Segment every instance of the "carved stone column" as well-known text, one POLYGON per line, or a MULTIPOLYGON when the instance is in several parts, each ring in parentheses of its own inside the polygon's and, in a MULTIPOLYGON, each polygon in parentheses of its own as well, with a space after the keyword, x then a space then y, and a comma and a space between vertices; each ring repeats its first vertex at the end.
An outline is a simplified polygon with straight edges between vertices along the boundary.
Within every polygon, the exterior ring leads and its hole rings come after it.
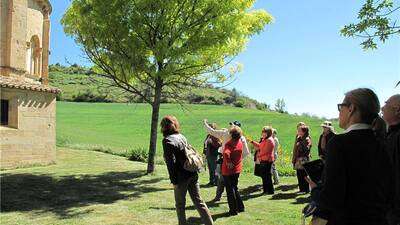
POLYGON ((43 18, 43 27, 42 46, 42 68, 41 72, 42 84, 47 85, 48 85, 48 74, 49 56, 49 52, 50 32, 50 24, 49 13, 47 10, 43 12, 44 17, 43 18))

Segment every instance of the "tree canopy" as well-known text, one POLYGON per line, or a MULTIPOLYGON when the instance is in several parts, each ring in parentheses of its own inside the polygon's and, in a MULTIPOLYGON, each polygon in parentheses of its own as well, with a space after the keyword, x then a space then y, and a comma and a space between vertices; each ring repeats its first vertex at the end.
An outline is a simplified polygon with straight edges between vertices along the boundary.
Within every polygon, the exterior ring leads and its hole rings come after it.
POLYGON ((272 21, 273 17, 264 10, 257 10, 252 8, 256 0, 167 0, 74 0, 61 21, 66 33, 74 37, 75 41, 80 45, 90 60, 95 64, 95 72, 111 79, 113 84, 128 92, 141 97, 153 107, 149 155, 149 172, 153 172, 154 157, 156 143, 160 101, 162 96, 179 98, 183 90, 201 86, 211 82, 223 82, 230 79, 241 66, 231 67, 226 74, 221 69, 231 62, 234 57, 244 49, 251 36, 262 31, 266 25, 272 21))

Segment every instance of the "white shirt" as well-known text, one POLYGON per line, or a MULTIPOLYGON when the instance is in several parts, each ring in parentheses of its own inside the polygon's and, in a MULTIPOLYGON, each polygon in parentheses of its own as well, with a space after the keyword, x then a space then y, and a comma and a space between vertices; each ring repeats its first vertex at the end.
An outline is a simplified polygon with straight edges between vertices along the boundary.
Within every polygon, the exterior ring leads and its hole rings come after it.
POLYGON ((364 123, 356 123, 352 125, 346 129, 343 133, 347 133, 353 130, 357 130, 372 129, 372 126, 364 123))
MULTIPOLYGON (((222 144, 220 148, 219 147, 219 152, 222 153, 225 145, 231 138, 230 134, 228 129, 224 128, 220 130, 216 130, 211 127, 206 123, 204 123, 204 126, 208 134, 220 139, 222 142, 222 144)), ((243 159, 250 155, 250 151, 249 151, 246 139, 243 135, 240 139, 243 145, 243 159)))

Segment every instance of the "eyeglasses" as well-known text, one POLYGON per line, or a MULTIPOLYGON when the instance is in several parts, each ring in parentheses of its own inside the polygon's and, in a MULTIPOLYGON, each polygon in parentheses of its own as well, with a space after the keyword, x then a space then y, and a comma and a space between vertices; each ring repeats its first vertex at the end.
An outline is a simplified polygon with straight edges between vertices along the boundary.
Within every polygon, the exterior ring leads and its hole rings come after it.
POLYGON ((348 107, 352 104, 346 103, 339 103, 341 104, 337 104, 338 109, 339 113, 341 111, 343 107, 348 107))

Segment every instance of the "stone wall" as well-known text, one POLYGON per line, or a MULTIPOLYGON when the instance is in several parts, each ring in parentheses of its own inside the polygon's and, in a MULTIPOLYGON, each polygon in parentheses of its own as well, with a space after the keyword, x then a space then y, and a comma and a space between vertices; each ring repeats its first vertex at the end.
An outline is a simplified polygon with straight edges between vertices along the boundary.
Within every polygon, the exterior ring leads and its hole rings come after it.
POLYGON ((13 0, 13 9, 11 19, 11 44, 10 49, 11 47, 10 56, 10 65, 8 65, 17 71, 12 71, 10 72, 22 71, 26 71, 26 42, 27 28, 28 30, 27 23, 27 0, 13 0))
POLYGON ((8 9, 8 1, 1 0, 0 3, 0 22, 1 20, 0 27, 0 67, 3 66, 5 66, 6 48, 7 44, 6 40, 7 38, 7 29, 8 9))
POLYGON ((33 0, 1 0, 0 11, 0 48, 0 75, 23 75, 30 70, 28 60, 29 60, 28 51, 29 47, 28 44, 31 40, 33 36, 37 36, 40 43, 40 48, 43 48, 42 38, 43 40, 44 12, 48 17, 48 9, 44 9, 43 1, 33 0))
POLYGON ((0 125, 0 156, 1 168, 12 168, 30 165, 34 165, 38 164, 42 165, 54 163, 56 158, 56 152, 55 148, 56 142, 56 132, 55 128, 56 122, 56 103, 55 94, 49 93, 16 89, 2 88, 0 90, 1 99, 9 100, 9 107, 10 125, 6 127, 0 125))

